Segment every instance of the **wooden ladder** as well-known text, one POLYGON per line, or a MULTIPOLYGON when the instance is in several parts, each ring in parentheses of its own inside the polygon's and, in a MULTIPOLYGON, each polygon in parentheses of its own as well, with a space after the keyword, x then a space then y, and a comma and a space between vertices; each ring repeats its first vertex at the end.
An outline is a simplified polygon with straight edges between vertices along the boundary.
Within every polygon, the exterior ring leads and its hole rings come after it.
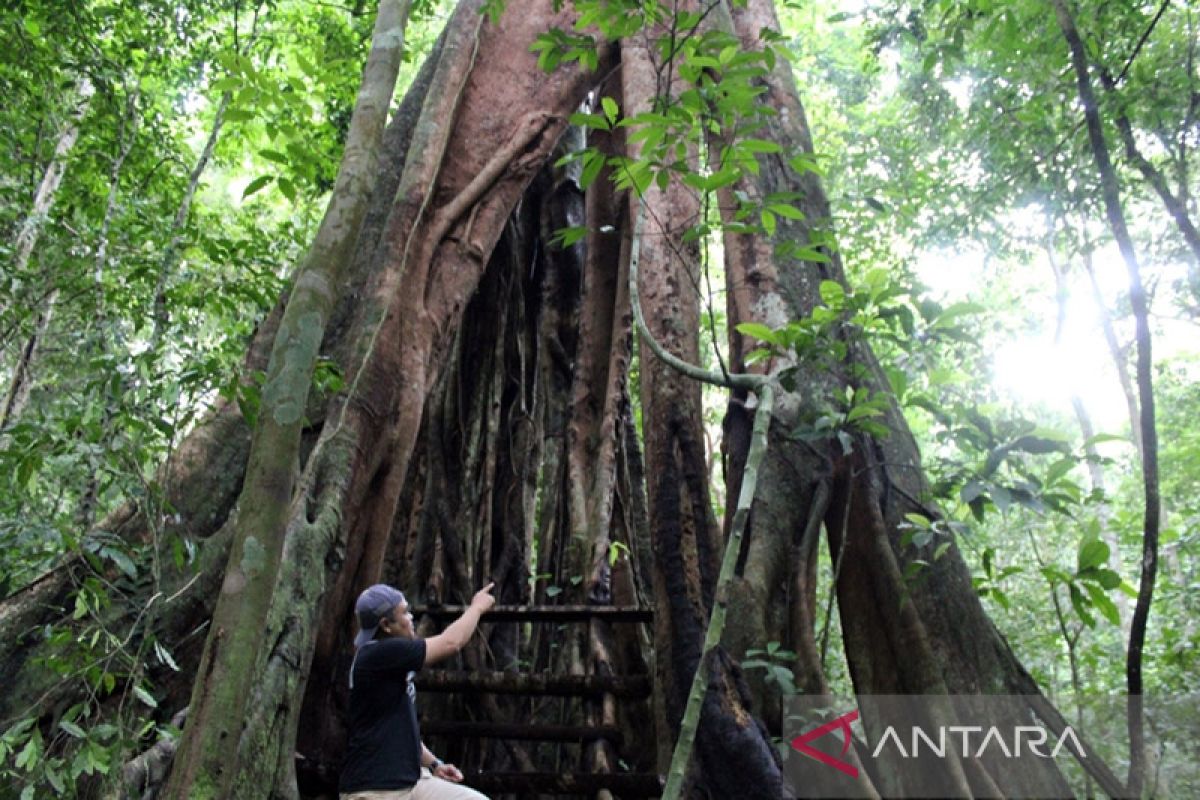
MULTIPOLYGON (((652 682, 648 675, 556 675, 547 673, 477 672, 432 669, 419 673, 415 681, 420 692, 448 692, 466 695, 486 693, 515 695, 573 697, 595 699, 646 700, 652 693, 652 682)), ((464 783, 487 794, 515 793, 523 797, 533 794, 593 796, 604 789, 621 798, 656 798, 662 794, 661 776, 653 773, 612 772, 484 772, 467 772, 464 783)), ((478 739, 495 739, 582 745, 603 739, 619 752, 624 742, 620 730, 614 726, 560 725, 491 721, 460 721, 424 720, 421 724, 422 735, 478 739)), ((482 618, 487 623, 551 622, 555 623, 603 621, 607 623, 650 623, 654 617, 651 609, 623 606, 579 605, 544 606, 525 605, 519 606, 496 606, 482 618)), ((444 625, 464 612, 463 606, 440 606, 413 609, 415 617, 425 613, 444 625)))

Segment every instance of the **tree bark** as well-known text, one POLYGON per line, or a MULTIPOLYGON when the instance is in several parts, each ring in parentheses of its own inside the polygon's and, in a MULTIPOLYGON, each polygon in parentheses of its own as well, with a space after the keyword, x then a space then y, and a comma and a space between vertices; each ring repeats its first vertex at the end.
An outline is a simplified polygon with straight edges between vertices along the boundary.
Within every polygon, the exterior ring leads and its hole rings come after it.
MULTIPOLYGON (((403 32, 408 10, 408 2, 383 2, 380 11, 336 186, 313 245, 299 271, 272 348, 259 418, 233 532, 233 548, 202 660, 189 709, 189 721, 179 746, 178 761, 166 790, 167 797, 223 796, 249 777, 262 778, 263 761, 255 751, 251 764, 238 765, 244 737, 262 736, 252 717, 239 729, 252 683, 262 675, 256 669, 258 646, 279 576, 304 416, 313 369, 336 297, 334 289, 349 258, 372 191, 380 143, 402 53, 403 32)), ((181 210, 183 214, 220 128, 221 109, 181 210)), ((282 766, 284 776, 291 774, 290 757, 282 766)))
MULTIPOLYGON (((18 281, 22 280, 60 187, 70 155, 80 135, 82 121, 86 117, 95 89, 89 77, 83 75, 76 94, 74 109, 64 123, 53 154, 35 194, 31 210, 24 220, 14 243, 14 256, 10 274, 18 281)), ((38 304, 33 329, 20 350, 12 372, 12 378, 0 414, 0 432, 4 431, 20 418, 28 402, 38 350, 49 328, 59 293, 50 270, 44 264, 41 270, 42 282, 46 287, 46 295, 38 304)), ((7 310, 0 306, 0 317, 7 310)))
MULTIPOLYGON (((497 26, 483 28, 478 3, 464 3, 452 18, 428 99, 421 116, 358 317, 346 397, 331 408, 321 436, 290 496, 284 485, 269 484, 258 494, 243 493, 242 513, 254 503, 288 508, 281 542, 245 534, 233 554, 222 597, 258 595, 258 608, 231 615, 242 621, 227 626, 218 612, 209 637, 210 647, 238 662, 249 720, 239 715, 205 717, 203 697, 229 680, 204 666, 198 673, 189 727, 203 733, 185 737, 180 750, 184 773, 171 779, 170 796, 221 794, 228 787, 273 785, 283 795, 295 793, 289 781, 295 721, 321 607, 343 610, 357 587, 378 578, 402 486, 421 421, 424 396, 434 382, 463 310, 517 200, 550 151, 589 83, 578 70, 561 70, 548 78, 537 75, 527 44, 548 24, 568 24, 569 17, 539 7, 527 15, 505 15, 497 26), (205 765, 185 753, 196 738, 211 743, 194 749, 205 765), (340 567, 335 584, 326 592, 325 570, 340 567), (240 650, 227 637, 250 637, 240 650), (263 579, 278 569, 278 583, 263 579)), ((276 462, 273 472, 284 475, 291 465, 276 462)), ((279 407, 293 413, 295 401, 279 407)))
MULTIPOLYGON (((64 123, 59 135, 54 152, 36 191, 30 211, 22 223, 13 247, 14 252, 11 274, 20 280, 29 263, 49 213, 53 206, 64 175, 70 155, 78 139, 82 122, 88 112, 95 90, 90 78, 84 74, 79 80, 73 109, 64 123)), ((0 306, 0 316, 7 310, 0 306)))
POLYGON ((1145 759, 1144 716, 1142 705, 1142 653, 1156 579, 1161 505, 1159 490, 1157 438, 1153 389, 1151 339, 1146 292, 1141 279, 1139 262, 1126 224, 1117 177, 1112 165, 1088 69, 1086 52, 1065 0, 1053 0, 1056 17, 1069 47, 1080 99, 1084 112, 1089 141, 1099 174, 1107 221, 1127 267, 1130 284, 1130 299, 1135 321, 1137 389, 1140 412, 1138 424, 1142 439, 1141 459, 1144 497, 1143 542, 1139 590, 1131 625, 1126 661, 1126 682, 1129 699, 1128 722, 1130 741, 1130 760, 1127 792, 1139 798, 1144 783, 1145 759))
MULTIPOLYGON (((781 436, 772 442, 762 473, 745 555, 746 590, 735 592, 730 617, 735 623, 727 640, 735 657, 761 642, 811 636, 809 629, 787 633, 770 599, 785 592, 787 554, 792 531, 805 526, 819 486, 829 480, 831 492, 825 523, 834 562, 846 547, 837 584, 839 609, 852 679, 858 694, 1021 694, 1035 690, 1009 647, 987 617, 971 585, 969 572, 954 544, 937 560, 931 548, 901 547, 905 513, 937 514, 921 501, 926 494, 917 448, 898 408, 892 405, 880 419, 892 433, 878 441, 850 429, 850 453, 834 438, 807 446, 781 436), (901 578, 905 564, 918 557, 931 565, 915 586, 901 578)), ((753 320, 775 326, 807 316, 819 302, 822 279, 846 285, 838 255, 823 247, 828 263, 774 257, 768 242, 735 233, 726 237, 731 330, 740 322, 753 320)), ((780 143, 783 154, 768 154, 760 161, 761 177, 742 189, 752 198, 782 191, 798 192, 804 220, 780 220, 777 236, 784 241, 823 245, 813 234, 831 224, 830 208, 815 173, 794 174, 785 159, 813 151, 805 116, 787 66, 778 63, 759 102, 777 110, 758 135, 780 143)), ((846 342, 848 359, 840 364, 806 362, 794 365, 797 391, 779 398, 773 430, 789 432, 808 424, 847 386, 886 393, 888 384, 868 347, 849 330, 833 331, 846 342)), ((752 0, 732 15, 744 46, 760 47, 760 31, 779 29, 770 1, 752 0)), ((1058 772, 1033 765, 1026 774, 991 773, 1003 791, 1019 791, 1023 782, 1068 791, 1058 772)), ((745 435, 730 437, 728 460, 734 476, 745 457, 745 435)), ((727 430, 745 429, 745 411, 735 402, 726 420, 727 430)), ((735 370, 747 346, 735 334, 731 361, 735 370)), ((981 777, 959 771, 957 781, 973 786, 981 777)), ((893 778, 904 783, 903 765, 893 778)), ((1014 719, 1026 712, 1014 707, 1014 719)))

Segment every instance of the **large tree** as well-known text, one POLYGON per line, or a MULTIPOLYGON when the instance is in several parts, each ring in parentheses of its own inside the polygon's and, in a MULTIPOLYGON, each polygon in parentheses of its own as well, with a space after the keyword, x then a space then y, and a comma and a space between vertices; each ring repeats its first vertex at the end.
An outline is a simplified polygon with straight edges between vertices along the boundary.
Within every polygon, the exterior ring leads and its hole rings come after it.
MULTIPOLYGON (((773 3, 698 3, 673 12, 638 4, 532 1, 491 16, 502 3, 461 1, 385 130, 409 3, 383 0, 342 166, 322 225, 284 295, 252 337, 245 368, 266 373, 253 431, 235 402, 217 403, 160 473, 171 526, 161 531, 135 498, 97 525, 105 535, 143 542, 161 577, 105 607, 86 608, 120 641, 165 646, 179 670, 126 671, 109 683, 44 670, 44 655, 64 642, 39 631, 84 629, 63 616, 98 570, 84 554, 66 559, 0 605, 0 666, 10 678, 0 717, 52 735, 86 697, 100 714, 116 714, 149 677, 162 718, 188 709, 179 744, 158 744, 128 765, 131 791, 162 789, 172 797, 290 797, 328 789, 344 742, 345 679, 354 594, 381 577, 402 584, 421 605, 452 605, 492 578, 503 604, 656 605, 655 636, 593 618, 584 629, 522 633, 498 625, 462 656, 465 667, 508 672, 496 685, 519 686, 518 669, 600 679, 645 675, 653 654, 657 709, 616 701, 620 681, 582 708, 487 697, 478 704, 435 700, 438 712, 487 720, 574 723, 611 731, 575 753, 585 774, 614 774, 621 757, 646 772, 664 772, 667 744, 688 721, 687 688, 701 665, 709 679, 697 743, 703 762, 688 775, 689 796, 781 795, 785 788, 769 735, 779 733, 781 696, 737 666, 747 651, 777 640, 794 648, 797 685, 807 693, 828 693, 815 640, 817 533, 827 530, 851 676, 858 693, 1024 693, 1045 722, 1062 724, 984 612, 957 549, 911 548, 902 533, 906 514, 939 515, 929 506, 915 444, 845 303, 847 283, 829 235, 831 212, 811 163, 811 136, 786 61, 772 56, 773 3), (805 350, 783 348, 751 367, 745 334, 733 334, 727 371, 781 384, 751 511, 721 532, 710 496, 699 391, 692 379, 657 360, 650 337, 687 362, 698 360, 700 236, 723 230, 730 320, 780 331, 824 306, 830 313, 805 350), (629 389, 633 355, 630 262, 641 255, 643 309, 652 320, 637 354, 642 436, 629 389), (883 424, 842 424, 799 442, 794 434, 844 396, 866 403, 883 424), (335 365, 343 387, 331 397, 310 391, 319 359, 335 365), (703 651, 704 629, 728 605, 732 621, 719 648, 703 651), (717 585, 723 539, 740 545, 733 582, 717 585), (920 584, 906 585, 904 567, 920 556, 930 567, 920 584), (172 535, 197 544, 196 559, 172 558, 172 535)), ((726 417, 726 497, 739 496, 757 398, 736 387, 726 417)), ((510 738, 495 747, 453 745, 470 766, 530 773, 558 757, 510 738)), ((1019 789, 1021 780, 971 761, 949 766, 964 793, 1019 789)), ((876 788, 896 792, 907 778, 900 767, 876 788)))

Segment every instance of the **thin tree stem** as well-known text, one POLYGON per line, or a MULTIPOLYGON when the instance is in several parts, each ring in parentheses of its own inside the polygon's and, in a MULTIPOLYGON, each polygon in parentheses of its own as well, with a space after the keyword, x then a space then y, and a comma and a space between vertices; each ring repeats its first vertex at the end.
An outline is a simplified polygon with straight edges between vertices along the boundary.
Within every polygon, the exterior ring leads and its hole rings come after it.
POLYGON ((1160 506, 1151 345, 1146 294, 1137 257, 1125 220, 1116 173, 1112 165, 1097 102, 1089 76, 1086 52, 1065 0, 1052 0, 1056 16, 1069 47, 1080 99, 1084 109, 1089 139, 1101 181, 1102 194, 1109 225, 1126 264, 1130 281, 1130 300, 1135 319, 1137 354, 1136 372, 1139 398, 1144 502, 1142 561, 1138 597, 1133 616, 1126 659, 1126 679, 1128 695, 1127 719, 1130 741, 1130 764, 1126 791, 1131 796, 1140 798, 1144 781, 1145 759, 1142 662, 1142 653, 1157 571, 1160 506))

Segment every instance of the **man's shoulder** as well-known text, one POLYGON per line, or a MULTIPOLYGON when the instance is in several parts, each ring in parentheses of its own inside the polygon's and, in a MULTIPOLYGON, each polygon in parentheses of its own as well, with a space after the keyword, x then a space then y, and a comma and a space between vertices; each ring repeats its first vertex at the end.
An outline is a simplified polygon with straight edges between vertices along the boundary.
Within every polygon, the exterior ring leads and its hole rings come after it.
POLYGON ((426 648, 424 639, 389 638, 370 642, 363 646, 358 658, 359 666, 368 669, 382 669, 400 667, 412 670, 419 669, 423 664, 426 648))

